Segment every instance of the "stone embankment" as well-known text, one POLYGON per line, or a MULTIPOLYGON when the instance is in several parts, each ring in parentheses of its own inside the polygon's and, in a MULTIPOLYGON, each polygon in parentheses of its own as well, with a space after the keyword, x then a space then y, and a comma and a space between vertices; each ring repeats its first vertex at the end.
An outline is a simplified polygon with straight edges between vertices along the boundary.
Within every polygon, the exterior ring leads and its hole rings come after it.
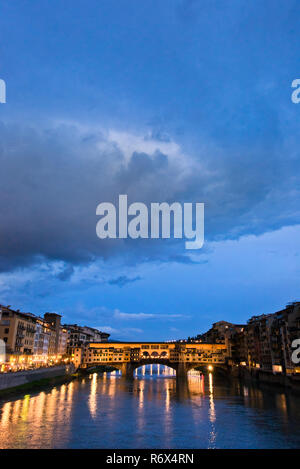
POLYGON ((33 383, 59 377, 66 377, 71 375, 76 370, 72 364, 70 365, 63 365, 32 370, 21 371, 17 372, 4 373, 0 373, 0 391, 6 390, 12 388, 16 388, 33 383))

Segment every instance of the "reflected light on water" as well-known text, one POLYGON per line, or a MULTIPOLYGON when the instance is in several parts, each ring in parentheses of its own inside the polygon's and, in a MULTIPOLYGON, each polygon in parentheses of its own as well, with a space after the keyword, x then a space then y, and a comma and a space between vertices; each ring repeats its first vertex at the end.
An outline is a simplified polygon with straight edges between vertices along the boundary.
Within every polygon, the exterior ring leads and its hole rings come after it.
POLYGON ((213 374, 211 373, 209 373, 209 393, 210 411, 210 421, 213 422, 216 420, 215 409, 213 391, 213 374))
POLYGON ((98 376, 97 373, 92 374, 91 387, 90 394, 88 403, 89 405, 89 409, 92 417, 95 418, 97 413, 97 380, 98 376))
POLYGON ((198 372, 189 373, 188 380, 182 382, 174 378, 175 370, 159 365, 147 365, 137 369, 137 374, 133 380, 123 379, 119 371, 100 375, 94 374, 84 379, 77 379, 69 383, 31 395, 27 395, 7 401, 0 400, 0 448, 69 448, 74 447, 107 448, 158 447, 165 448, 202 447, 211 448, 231 446, 244 447, 257 444, 263 447, 269 447, 276 442, 276 447, 285 447, 287 440, 294 448, 300 445, 300 436, 296 434, 300 424, 300 399, 281 390, 271 393, 255 386, 226 381, 213 372, 204 375, 198 372))
POLYGON ((7 402, 3 407, 2 411, 1 426, 1 427, 5 428, 6 427, 8 422, 9 422, 10 415, 12 403, 11 402, 7 402))
POLYGON ((287 402, 286 395, 283 393, 282 393, 276 396, 276 403, 277 407, 282 414, 286 417, 287 417, 287 402))
MULTIPOLYGON (((134 370, 134 377, 138 377, 147 375, 155 377, 163 377, 174 376, 176 375, 176 371, 172 368, 169 367, 162 364, 151 364, 147 365, 144 365, 134 370)), ((120 371, 118 374, 121 375, 120 371)))
POLYGON ((209 436, 209 447, 211 448, 215 448, 216 446, 216 432, 214 422, 215 424, 216 418, 215 408, 214 401, 214 396, 213 391, 214 393, 213 384, 213 373, 209 372, 208 379, 209 377, 209 406, 210 404, 209 413, 209 419, 211 423, 211 430, 209 436))
POLYGON ((59 398, 61 404, 65 399, 66 393, 66 385, 62 385, 60 389, 59 398))
POLYGON ((25 421, 26 421, 28 413, 29 405, 30 401, 30 397, 31 396, 27 395, 24 398, 22 407, 21 416, 22 420, 25 421))
POLYGON ((74 390, 74 382, 71 382, 67 387, 67 399, 68 403, 71 403, 72 401, 74 390))
POLYGON ((139 401, 139 409, 143 409, 144 405, 144 398, 145 382, 141 380, 139 384, 139 395, 138 393, 139 401))
POLYGON ((166 413, 169 413, 170 409, 170 391, 168 387, 166 387, 166 392, 165 405, 165 409, 166 413))
POLYGON ((74 382, 64 385, 59 388, 54 388, 48 393, 43 391, 34 396, 26 395, 22 398, 14 401, 4 403, 0 411, 0 448, 13 447, 26 447, 30 448, 39 447, 41 440, 44 440, 44 447, 51 447, 52 439, 56 437, 56 432, 58 428, 63 433, 65 440, 68 434, 72 404, 72 399, 74 387, 74 382))

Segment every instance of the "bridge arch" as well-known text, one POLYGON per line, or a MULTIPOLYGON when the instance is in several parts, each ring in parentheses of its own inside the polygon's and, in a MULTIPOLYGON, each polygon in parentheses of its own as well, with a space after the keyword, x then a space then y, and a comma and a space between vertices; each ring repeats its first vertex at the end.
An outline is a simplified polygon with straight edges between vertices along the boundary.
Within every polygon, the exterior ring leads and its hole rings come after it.
MULTIPOLYGON (((134 362, 116 363, 115 362, 104 365, 106 369, 107 366, 113 370, 118 370, 122 372, 122 376, 131 377, 134 375, 134 371, 147 365, 160 365, 165 366, 176 371, 177 373, 177 365, 175 362, 174 364, 165 359, 155 358, 150 357, 147 359, 142 359, 135 363, 134 362)), ((95 365, 90 367, 91 370, 95 368, 95 365)), ((90 368, 85 369, 88 371, 90 368)), ((99 369, 102 366, 98 366, 99 369)))
POLYGON ((157 358, 152 356, 147 359, 142 359, 137 362, 138 363, 132 363, 133 369, 134 370, 142 367, 148 365, 162 365, 175 370, 176 372, 177 370, 177 364, 173 363, 166 359, 162 358, 157 358))
POLYGON ((192 371, 192 370, 199 371, 207 373, 212 372, 215 374, 226 375, 228 374, 228 370, 226 366, 225 365, 215 364, 198 364, 192 365, 194 364, 189 364, 187 367, 187 372, 192 371))

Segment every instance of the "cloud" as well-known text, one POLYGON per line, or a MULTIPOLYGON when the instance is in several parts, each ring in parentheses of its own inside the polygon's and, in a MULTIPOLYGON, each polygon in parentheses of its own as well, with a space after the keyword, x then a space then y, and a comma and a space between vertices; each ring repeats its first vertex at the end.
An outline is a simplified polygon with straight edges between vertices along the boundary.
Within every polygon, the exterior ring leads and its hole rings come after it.
POLYGON ((122 338, 127 337, 135 336, 135 334, 140 334, 144 332, 142 329, 138 328, 115 328, 108 326, 95 326, 97 329, 110 334, 114 336, 109 338, 111 339, 109 340, 117 340, 117 336, 122 338))
POLYGON ((119 330, 114 328, 110 326, 97 326, 96 328, 101 331, 104 332, 111 334, 118 333, 119 333, 119 330))
POLYGON ((135 276, 137 277, 130 278, 125 275, 123 275, 116 278, 109 280, 107 283, 111 285, 116 285, 120 287, 122 287, 126 285, 126 284, 133 283, 141 279, 141 277, 139 276, 135 276))
MULTIPOLYGON (((287 145, 267 148, 237 149, 227 153, 211 144, 204 144, 193 157, 186 154, 178 143, 151 134, 151 138, 114 130, 106 132, 76 124, 57 124, 47 128, 41 128, 1 123, 0 128, 0 159, 1 175, 0 222, 0 271, 5 272, 27 265, 40 264, 46 261, 60 261, 67 264, 65 271, 58 273, 58 279, 65 280, 73 276, 72 266, 83 264, 90 265, 98 259, 108 260, 119 259, 125 264, 132 265, 147 261, 167 262, 172 261, 189 263, 193 262, 184 248, 184 240, 99 240, 96 236, 96 206, 103 201, 117 202, 119 194, 128 194, 129 203, 139 201, 148 204, 152 202, 197 201, 206 203, 205 226, 205 241, 240 237, 249 233, 258 234, 296 223, 300 218, 300 179, 299 162, 295 155, 295 149, 287 145)), ((111 280, 111 284, 126 285, 127 279, 121 276, 111 280)))
POLYGON ((197 264, 201 263, 201 264, 209 262, 207 260, 199 259, 194 259, 190 256, 182 254, 178 254, 176 255, 172 255, 169 257, 169 261, 172 262, 180 263, 185 264, 197 264))
POLYGON ((145 320, 152 319, 156 320, 158 319, 171 320, 178 319, 187 318, 190 316, 179 314, 164 314, 142 313, 126 313, 122 312, 117 309, 114 312, 114 318, 124 320, 145 320))
POLYGON ((69 280, 72 275, 74 272, 74 267, 71 265, 67 265, 63 270, 56 275, 59 280, 64 281, 69 280))

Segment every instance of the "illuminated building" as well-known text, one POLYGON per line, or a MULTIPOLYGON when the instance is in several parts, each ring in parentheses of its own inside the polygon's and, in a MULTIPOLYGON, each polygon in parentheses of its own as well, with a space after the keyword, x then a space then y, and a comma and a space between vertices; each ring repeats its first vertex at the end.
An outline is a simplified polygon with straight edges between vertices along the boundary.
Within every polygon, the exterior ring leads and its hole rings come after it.
POLYGON ((211 365, 216 366, 225 366, 227 352, 225 344, 192 344, 172 343, 154 342, 130 343, 132 342, 116 343, 111 342, 109 343, 90 343, 73 349, 73 363, 77 367, 87 368, 98 365, 109 365, 122 370, 122 374, 129 375, 133 374, 134 369, 149 363, 163 364, 172 368, 181 371, 185 374, 194 367, 211 365))
POLYGON ((33 354, 34 348, 34 341, 36 329, 36 318, 33 317, 25 313, 21 313, 19 310, 15 311, 10 308, 1 305, 0 308, 2 313, 0 325, 0 338, 5 342, 8 353, 27 354, 33 354))

